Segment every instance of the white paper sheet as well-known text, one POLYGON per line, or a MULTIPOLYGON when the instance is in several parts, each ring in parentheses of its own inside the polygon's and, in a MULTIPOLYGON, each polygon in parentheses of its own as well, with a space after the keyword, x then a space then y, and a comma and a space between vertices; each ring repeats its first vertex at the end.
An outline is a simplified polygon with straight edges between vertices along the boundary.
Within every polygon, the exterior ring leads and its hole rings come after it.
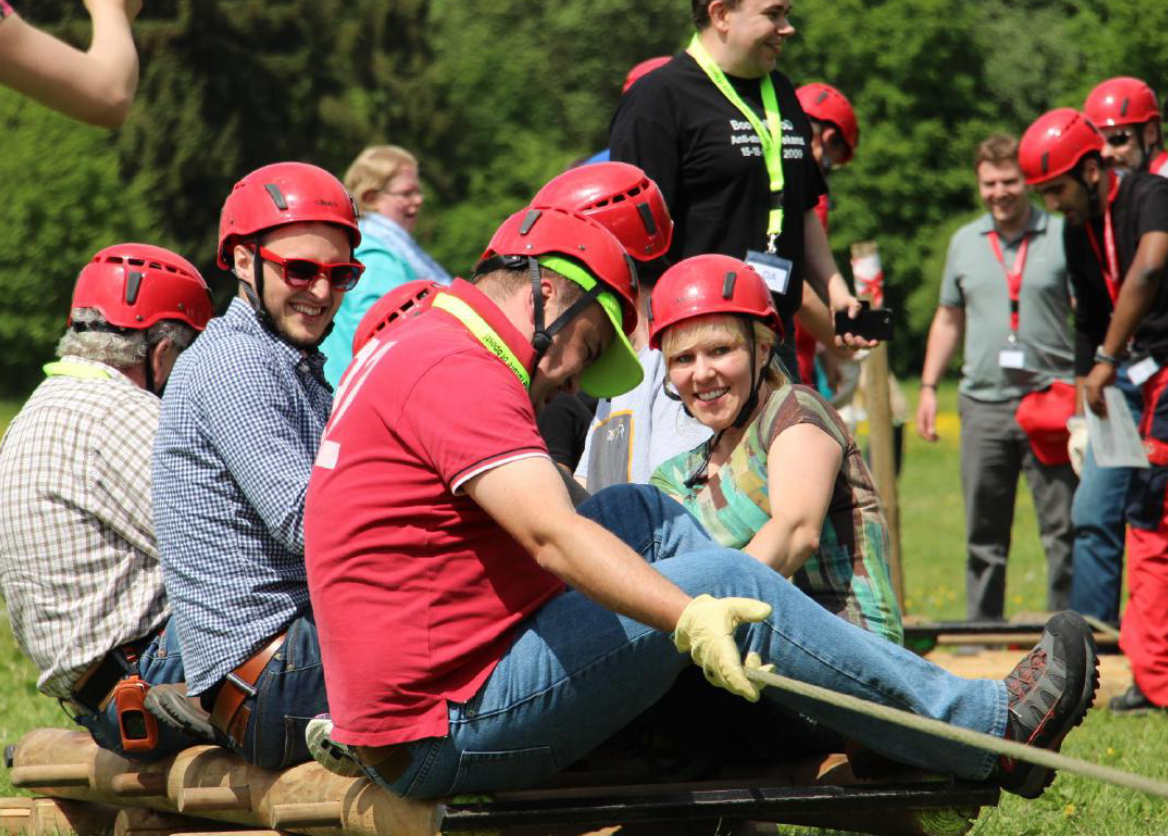
POLYGON ((1149 468, 1149 462, 1133 418, 1122 393, 1116 387, 1106 387, 1103 393, 1109 415, 1105 418, 1099 417, 1089 409, 1086 410, 1088 434, 1092 452, 1098 465, 1102 467, 1118 467, 1149 468))

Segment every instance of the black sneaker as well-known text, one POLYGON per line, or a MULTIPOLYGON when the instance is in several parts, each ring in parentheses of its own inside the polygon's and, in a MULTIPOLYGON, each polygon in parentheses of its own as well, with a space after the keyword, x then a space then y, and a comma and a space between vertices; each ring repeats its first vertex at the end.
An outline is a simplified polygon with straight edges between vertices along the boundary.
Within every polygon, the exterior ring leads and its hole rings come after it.
POLYGON ((209 713, 203 709, 198 698, 188 697, 185 683, 154 685, 148 691, 144 701, 145 708, 161 722, 169 727, 211 743, 217 743, 214 730, 211 725, 209 713))
MULTIPOLYGON (((1069 731, 1079 725, 1093 702, 1099 681, 1097 653, 1092 630, 1080 615, 1071 611, 1057 613, 1050 619, 1039 642, 1004 680, 1009 694, 1009 712, 1005 738, 1029 745, 1057 752, 1069 731)), ((1001 757, 995 777, 1003 789, 1026 798, 1037 798, 1054 779, 1055 770, 1005 757, 1001 757)))
POLYGON ((1134 682, 1124 693, 1111 699, 1109 703, 1109 709, 1112 713, 1125 716, 1137 716, 1146 714, 1156 711, 1166 711, 1165 707, 1157 705, 1150 701, 1134 682))

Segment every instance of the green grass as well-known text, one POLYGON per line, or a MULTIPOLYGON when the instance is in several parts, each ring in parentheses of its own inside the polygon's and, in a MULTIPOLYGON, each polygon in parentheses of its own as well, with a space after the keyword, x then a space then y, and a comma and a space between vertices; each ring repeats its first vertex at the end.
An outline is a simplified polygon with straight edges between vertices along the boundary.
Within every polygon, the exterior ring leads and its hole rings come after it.
MULTIPOLYGON (((931 444, 918 437, 911 421, 905 428, 905 457, 899 485, 902 562, 906 585, 906 611, 939 620, 965 618, 965 533, 959 469, 959 437, 956 418, 957 395, 955 382, 947 382, 938 389, 940 440, 931 444)), ((1007 570, 1006 617, 1021 612, 1042 612, 1046 606, 1046 571, 1033 504, 1024 480, 1019 481, 1010 558, 1007 570)), ((904 385, 914 415, 917 392, 914 381, 904 385)))
MULTIPOLYGON (((964 533, 958 469, 958 440, 953 419, 942 425, 943 438, 936 444, 925 444, 908 428, 905 467, 900 480, 901 520, 909 612, 937 619, 961 618, 964 614, 964 533)), ((1063 775, 1042 798, 1029 802, 1004 794, 999 807, 984 810, 974 829, 974 836, 1158 836, 1168 832, 1168 803, 1071 775, 1063 775)), ((1076 757, 1168 780, 1168 765, 1164 741, 1168 739, 1168 717, 1114 718, 1105 711, 1092 711, 1082 727, 1069 737, 1064 752, 1076 757)), ((45 726, 70 727, 70 722, 54 701, 35 692, 36 671, 15 645, 5 614, 0 614, 0 743, 16 742, 29 729, 45 726)), ((1007 612, 1040 611, 1045 604, 1045 569, 1032 506, 1024 486, 1019 491, 1007 588, 1007 612)), ((955 410, 955 387, 943 386, 939 393, 942 410, 955 410)), ((828 831, 781 827, 780 836, 828 836, 828 831)), ((0 400, 0 430, 20 405, 0 400)), ((10 786, 6 770, 0 770, 0 797, 22 793, 10 786)), ((910 400, 915 400, 915 386, 909 386, 910 400)))

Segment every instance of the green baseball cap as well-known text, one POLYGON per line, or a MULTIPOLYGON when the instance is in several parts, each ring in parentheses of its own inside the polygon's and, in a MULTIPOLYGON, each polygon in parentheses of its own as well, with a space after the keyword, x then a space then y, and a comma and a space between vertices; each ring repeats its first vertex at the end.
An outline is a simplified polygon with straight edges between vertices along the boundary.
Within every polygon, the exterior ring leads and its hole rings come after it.
MULTIPOLYGON (((595 297, 613 326, 615 337, 604 351, 580 376, 580 386, 583 391, 597 398, 609 398, 628 392, 640 384, 644 376, 643 368, 622 327, 623 319, 621 306, 614 294, 608 291, 602 291, 595 297)), ((598 284, 598 280, 582 266, 573 260, 555 255, 538 256, 540 265, 557 273, 590 292, 598 284)))

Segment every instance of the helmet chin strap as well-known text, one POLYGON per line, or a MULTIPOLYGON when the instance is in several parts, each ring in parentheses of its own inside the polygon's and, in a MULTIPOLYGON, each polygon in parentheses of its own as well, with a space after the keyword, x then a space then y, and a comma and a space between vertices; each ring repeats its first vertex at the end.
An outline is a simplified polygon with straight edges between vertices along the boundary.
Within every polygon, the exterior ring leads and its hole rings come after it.
POLYGON ((532 370, 533 380, 539 364, 551 345, 553 337, 596 300, 603 288, 599 282, 553 321, 550 325, 545 325, 545 306, 542 290, 542 279, 541 266, 535 257, 526 257, 532 290, 534 314, 534 329, 532 344, 535 354, 532 370))
POLYGON ((331 333, 335 323, 330 321, 319 339, 307 346, 295 343, 279 330, 274 318, 263 301, 264 280, 263 271, 263 260, 259 253, 260 239, 257 235, 253 242, 253 273, 254 287, 236 274, 237 279, 260 325, 273 336, 298 350, 315 350, 331 333))

